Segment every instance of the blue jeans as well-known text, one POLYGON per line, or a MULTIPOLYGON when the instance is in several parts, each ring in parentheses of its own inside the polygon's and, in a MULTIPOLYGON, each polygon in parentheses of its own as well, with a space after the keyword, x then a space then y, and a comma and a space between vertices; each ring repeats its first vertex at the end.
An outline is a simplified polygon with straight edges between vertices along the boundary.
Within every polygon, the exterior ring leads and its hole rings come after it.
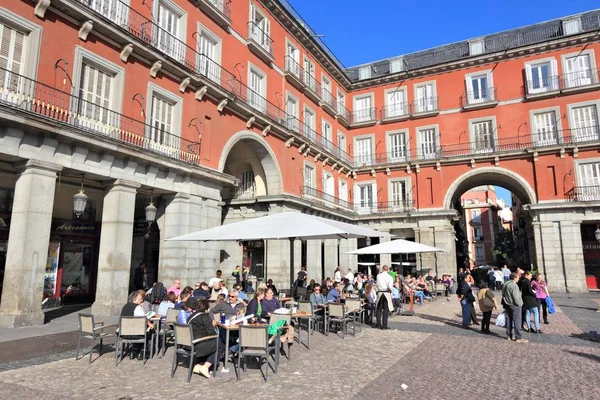
POLYGON ((531 323, 530 318, 531 314, 533 314, 535 326, 535 328, 538 332, 540 329, 539 310, 538 306, 533 308, 529 309, 526 310, 525 319, 526 317, 527 326, 528 330, 531 330, 531 323))
POLYGON ((462 313, 462 327, 466 329, 469 325, 471 319, 470 317, 471 309, 471 305, 467 299, 463 298, 460 302, 461 303, 462 313))
POLYGON ((424 300, 425 296, 423 292, 421 291, 415 291, 414 293, 414 297, 418 297, 421 305, 424 305, 424 300))

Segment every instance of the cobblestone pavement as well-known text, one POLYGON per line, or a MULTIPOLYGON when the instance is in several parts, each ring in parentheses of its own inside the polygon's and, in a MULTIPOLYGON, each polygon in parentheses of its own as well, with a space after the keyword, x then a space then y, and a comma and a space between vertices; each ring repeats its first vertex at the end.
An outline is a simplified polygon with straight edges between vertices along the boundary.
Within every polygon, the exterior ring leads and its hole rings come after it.
POLYGON ((86 357, 76 362, 70 352, 0 365, 0 398, 9 399, 26 396, 39 399, 155 399, 167 396, 172 397, 237 399, 241 397, 269 399, 304 399, 308 396, 327 399, 368 398, 394 399, 462 399, 466 397, 484 399, 544 399, 570 397, 581 399, 600 399, 600 386, 596 383, 600 372, 600 344, 591 340, 584 330, 592 328, 597 330, 600 314, 596 313, 593 297, 556 298, 561 309, 550 317, 550 325, 543 325, 544 335, 524 334, 531 343, 512 343, 505 339, 504 329, 493 326, 491 335, 483 335, 474 330, 463 330, 458 324, 459 305, 455 298, 441 299, 423 307, 416 306, 417 316, 393 316, 390 325, 392 329, 385 331, 368 328, 344 339, 333 334, 326 337, 319 333, 313 335, 310 351, 300 343, 293 344, 291 362, 283 358, 277 376, 270 371, 268 383, 263 383, 260 371, 251 365, 238 382, 231 364, 229 373, 219 373, 216 379, 209 380, 194 374, 191 385, 186 383, 187 368, 179 366, 174 378, 170 378, 172 350, 165 357, 150 360, 145 364, 125 358, 118 367, 114 367, 114 353, 109 352, 89 365, 86 357))

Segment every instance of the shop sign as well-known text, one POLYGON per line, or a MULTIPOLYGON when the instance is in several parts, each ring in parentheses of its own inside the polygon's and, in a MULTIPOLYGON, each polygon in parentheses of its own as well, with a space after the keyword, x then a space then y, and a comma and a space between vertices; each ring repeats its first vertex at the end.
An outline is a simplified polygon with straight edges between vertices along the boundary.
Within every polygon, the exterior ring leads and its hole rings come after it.
POLYGON ((583 244, 583 251, 586 252, 600 252, 600 243, 596 243, 592 244, 583 244))
POLYGON ((144 219, 143 218, 139 218, 134 220, 134 224, 133 235, 135 237, 145 237, 149 230, 148 222, 144 219))
POLYGON ((97 234, 97 224, 93 223, 88 223, 76 221, 60 220, 53 220, 51 229, 52 233, 61 234, 85 234, 89 235, 93 234, 97 234))

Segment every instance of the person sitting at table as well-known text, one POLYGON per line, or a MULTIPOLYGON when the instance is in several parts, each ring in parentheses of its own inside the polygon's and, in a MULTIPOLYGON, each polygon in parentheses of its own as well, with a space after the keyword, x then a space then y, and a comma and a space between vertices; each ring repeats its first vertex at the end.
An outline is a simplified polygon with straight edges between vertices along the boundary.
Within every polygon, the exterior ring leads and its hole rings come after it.
POLYGON ((265 289, 259 288, 256 292, 254 296, 250 301, 247 306, 245 316, 254 315, 253 321, 258 321, 262 312, 262 307, 261 302, 265 296, 265 289))
POLYGON ((317 307, 321 305, 325 305, 327 301, 326 297, 322 294, 321 293, 321 287, 319 284, 315 284, 313 289, 313 293, 311 293, 310 298, 310 300, 313 310, 317 308, 317 307))
POLYGON ((400 290, 399 279, 398 279, 394 282, 391 293, 392 301, 394 308, 395 309, 391 312, 394 313, 399 313, 400 306, 401 300, 401 295, 400 290))
POLYGON ((308 285, 307 286, 307 293, 312 293, 314 290, 314 286, 315 288, 316 283, 314 279, 311 279, 308 285))
POLYGON ((321 284, 321 293, 326 296, 327 296, 329 292, 333 286, 333 281, 331 278, 327 277, 322 286, 321 284))
POLYGON ((372 325, 372 322, 375 315, 377 294, 374 283, 367 283, 365 286, 365 292, 364 290, 365 298, 366 302, 367 302, 366 306, 366 310, 365 323, 368 325, 372 325))
MULTIPOLYGON (((128 302, 124 305, 121 311, 121 316, 147 317, 147 312, 143 309, 142 304, 144 302, 145 292, 144 290, 138 290, 131 293, 128 298, 128 302)), ((144 357, 142 350, 142 343, 135 343, 131 345, 130 358, 133 359, 137 357, 141 361, 144 357)), ((154 326, 151 321, 147 320, 147 324, 149 328, 153 328, 154 326)), ((151 336, 152 332, 147 330, 146 339, 148 340, 151 336)), ((132 339, 141 338, 141 336, 128 336, 125 338, 132 339)))
MULTIPOLYGON (((235 290, 231 290, 228 296, 225 301, 221 301, 216 303, 210 311, 210 317, 214 319, 214 315, 220 315, 221 313, 225 314, 226 318, 236 316, 244 311, 245 307, 244 303, 238 302, 238 292, 235 290)), ((219 297, 224 296, 220 294, 219 297)))
POLYGON ((341 298, 340 292, 341 290, 341 284, 340 282, 336 282, 334 286, 329 291, 327 295, 327 302, 340 302, 341 298))
POLYGON ((255 290, 253 287, 252 282, 248 281, 247 282, 245 286, 245 291, 246 295, 250 296, 251 297, 254 295, 255 291, 255 290))
MULTIPOLYGON (((189 309, 186 304, 188 300, 195 299, 192 297, 188 296, 185 303, 182 305, 180 310, 177 316, 177 322, 181 324, 186 324, 187 322, 188 317, 193 313, 193 310, 189 309)), ((190 302, 189 304, 195 304, 190 302)))
POLYGON ((179 298, 180 298, 179 302, 175 303, 174 309, 182 309, 187 299, 192 296, 193 290, 191 287, 187 286, 181 291, 179 298))
POLYGON ((238 297, 239 301, 243 302, 246 307, 247 305, 249 300, 247 295, 242 288, 242 285, 240 284, 236 284, 235 283, 234 288, 238 293, 238 297))
POLYGON ((225 281, 220 281, 219 283, 219 287, 218 294, 224 294, 227 298, 228 294, 228 289, 227 289, 225 281))
POLYGON ((193 291, 192 296, 193 297, 197 299, 208 299, 210 298, 209 287, 207 283, 205 282, 201 282, 195 290, 193 291))
MULTIPOLYGON (((190 298, 186 304, 189 302, 189 309, 194 309, 194 313, 188 318, 187 323, 192 327, 193 340, 215 335, 215 330, 216 322, 212 320, 207 311, 209 307, 209 303, 207 299, 198 299, 190 298)), ((217 339, 210 339, 208 340, 199 342, 194 345, 197 358, 206 360, 203 364, 199 363, 194 366, 193 372, 204 376, 209 379, 211 378, 209 371, 217 349, 217 339)))
POLYGON ((168 292, 160 304, 158 310, 158 314, 165 318, 169 309, 173 309, 175 306, 176 296, 174 292, 168 292))
POLYGON ((276 287, 273 283, 273 281, 272 279, 268 279, 267 284, 267 288, 272 290, 274 295, 277 296, 278 296, 278 292, 276 287))
POLYGON ((342 288, 343 293, 354 292, 355 290, 354 286, 352 284, 348 278, 344 278, 343 281, 343 290, 342 288))
POLYGON ((270 318, 272 312, 282 307, 279 301, 275 296, 274 292, 272 288, 267 288, 265 292, 265 297, 261 301, 261 305, 262 309, 261 318, 266 318, 266 319, 270 318))

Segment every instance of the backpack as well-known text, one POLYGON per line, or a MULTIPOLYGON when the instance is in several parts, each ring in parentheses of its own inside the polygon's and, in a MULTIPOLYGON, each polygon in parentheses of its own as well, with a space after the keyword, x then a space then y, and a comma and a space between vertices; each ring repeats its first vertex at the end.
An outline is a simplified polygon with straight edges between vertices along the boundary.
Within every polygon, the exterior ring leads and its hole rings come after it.
POLYGON ((146 300, 151 304, 160 304, 163 299, 166 295, 167 294, 166 290, 161 282, 157 282, 153 287, 150 294, 146 296, 146 300))

